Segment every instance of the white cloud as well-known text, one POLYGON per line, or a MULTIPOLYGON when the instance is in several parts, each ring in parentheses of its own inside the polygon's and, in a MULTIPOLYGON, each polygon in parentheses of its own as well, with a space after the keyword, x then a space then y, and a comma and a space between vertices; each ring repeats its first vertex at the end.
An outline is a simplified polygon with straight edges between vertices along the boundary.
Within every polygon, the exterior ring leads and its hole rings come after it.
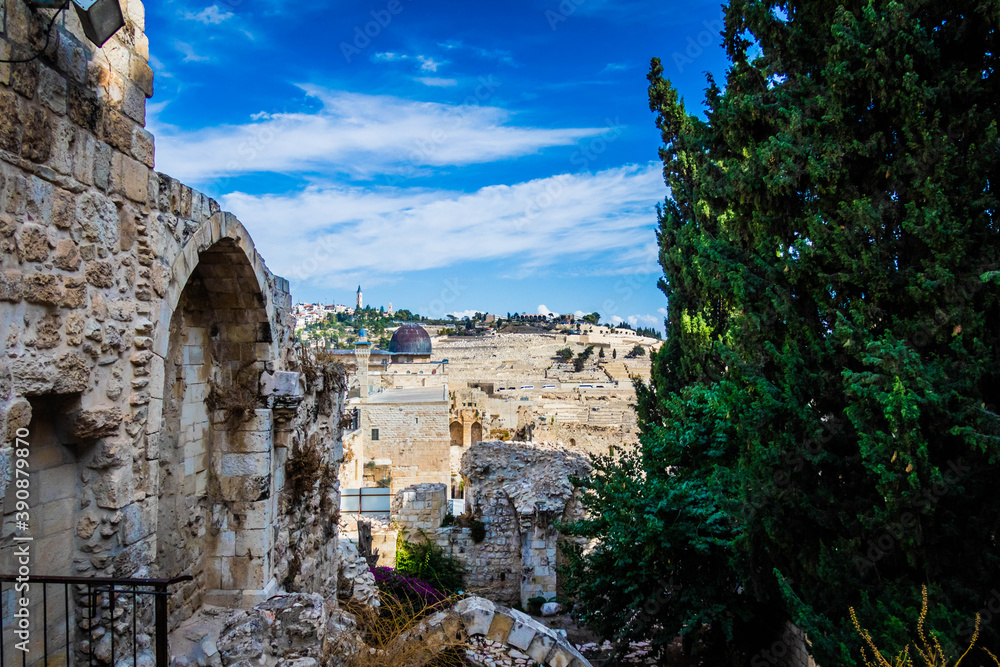
POLYGON ((537 314, 541 315, 550 316, 548 315, 558 316, 559 314, 549 310, 544 304, 540 304, 537 309, 537 314))
POLYGON ((185 42, 176 41, 174 45, 178 52, 180 52, 183 56, 183 62, 205 62, 210 61, 208 57, 196 53, 191 45, 185 42))
POLYGON ((628 70, 628 65, 621 63, 607 63, 601 73, 620 71, 628 70))
POLYGON ((452 87, 457 85, 458 81, 454 79, 434 77, 417 77, 415 80, 428 86, 437 87, 452 87))
POLYGON ((661 168, 653 163, 643 166, 626 166, 595 173, 566 174, 512 185, 492 185, 470 193, 416 188, 362 188, 339 185, 307 187, 304 191, 285 195, 228 194, 222 198, 223 207, 236 213, 250 231, 272 270, 288 278, 331 286, 347 286, 358 273, 379 273, 390 279, 405 272, 444 267, 465 262, 502 259, 531 268, 549 267, 568 258, 593 262, 594 267, 613 266, 633 248, 645 245, 654 223, 653 205, 663 196, 661 168))
POLYGON ((220 24, 234 16, 232 12, 222 9, 217 5, 211 5, 197 13, 186 12, 184 18, 202 23, 208 25, 216 25, 220 24))
POLYGON ((581 139, 599 134, 607 128, 538 128, 513 125, 513 113, 498 107, 417 102, 390 96, 359 94, 302 85, 303 91, 321 102, 320 110, 308 112, 272 113, 261 121, 185 132, 166 126, 149 128, 157 135, 157 167, 191 184, 226 175, 269 172, 300 173, 319 171, 346 173, 363 178, 381 174, 411 175, 420 168, 484 163, 533 154, 547 147, 571 145, 581 139))
POLYGON ((378 52, 373 55, 373 60, 385 62, 396 62, 409 59, 409 55, 394 53, 396 52, 378 52))
POLYGON ((438 68, 445 64, 448 61, 437 61, 433 57, 422 55, 411 56, 407 54, 403 54, 394 52, 377 52, 372 56, 372 60, 376 62, 400 62, 412 60, 416 60, 421 71, 426 72, 437 72, 438 68))

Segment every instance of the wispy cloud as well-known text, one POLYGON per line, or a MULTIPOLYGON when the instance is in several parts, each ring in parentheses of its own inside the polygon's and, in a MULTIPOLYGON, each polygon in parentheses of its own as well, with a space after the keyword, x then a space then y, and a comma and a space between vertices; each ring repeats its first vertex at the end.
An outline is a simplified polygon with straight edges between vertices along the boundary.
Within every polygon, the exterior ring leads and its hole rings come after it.
POLYGON ((189 182, 201 182, 222 176, 250 173, 345 173, 358 178, 370 178, 378 174, 399 173, 401 168, 455 166, 491 162, 534 154, 547 147, 574 145, 578 140, 599 134, 607 128, 540 128, 514 125, 514 114, 498 107, 417 102, 390 96, 370 95, 303 86, 303 90, 322 104, 316 112, 269 113, 259 121, 186 132, 169 127, 151 127, 157 136, 157 167, 189 182), (431 145, 433 150, 404 150, 408 147, 431 145))
POLYGON ((418 54, 417 59, 420 65, 421 70, 427 72, 436 72, 441 65, 446 64, 442 61, 437 61, 430 57, 419 55, 418 54))
POLYGON ((626 70, 630 67, 623 63, 607 63, 601 71, 603 73, 622 71, 626 70))
POLYGON ((493 61, 514 67, 518 67, 518 64, 509 50, 497 48, 485 48, 466 44, 460 40, 448 40, 443 42, 439 42, 438 46, 449 51, 466 51, 481 59, 493 61))
POLYGON ((471 192, 406 188, 361 188, 339 185, 310 187, 301 192, 282 195, 228 194, 221 199, 224 207, 236 213, 248 228, 274 271, 291 279, 334 287, 346 287, 359 273, 378 272, 388 277, 425 269, 502 259, 529 270, 556 265, 568 259, 588 262, 603 269, 618 265, 631 249, 646 245, 651 234, 654 204, 661 199, 664 191, 659 165, 627 166, 595 173, 566 174, 509 185, 493 185, 471 192), (527 210, 537 210, 530 225, 521 224, 527 210), (552 204, 538 210, 537 203, 544 195, 552 204))
POLYGON ((235 15, 230 11, 222 9, 217 5, 211 5, 197 13, 185 12, 184 17, 189 20, 193 20, 208 25, 217 25, 232 18, 235 15))
POLYGON ((408 60, 410 56, 393 52, 377 52, 372 57, 373 60, 377 62, 396 62, 408 60))
POLYGON ((416 77, 415 80, 425 85, 435 87, 455 87, 458 83, 457 79, 434 77, 416 77))
POLYGON ((174 44, 177 51, 181 53, 183 57, 182 62, 207 62, 211 59, 194 51, 193 46, 185 42, 177 41, 174 44))
POLYGON ((414 61, 418 64, 420 71, 427 72, 435 72, 448 61, 437 61, 432 57, 419 54, 415 56, 394 52, 377 52, 372 56, 372 60, 376 62, 397 62, 414 61))

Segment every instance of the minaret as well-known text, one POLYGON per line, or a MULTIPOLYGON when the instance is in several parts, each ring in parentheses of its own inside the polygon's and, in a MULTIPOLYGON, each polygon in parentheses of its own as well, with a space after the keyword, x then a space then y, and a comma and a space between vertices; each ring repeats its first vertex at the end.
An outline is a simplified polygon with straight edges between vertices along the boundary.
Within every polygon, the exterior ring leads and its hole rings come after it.
POLYGON ((359 284, 356 296, 356 309, 361 311, 362 307, 362 290, 359 284))
MULTIPOLYGON (((366 399, 369 394, 368 376, 369 360, 371 352, 371 345, 367 336, 366 330, 362 328, 359 333, 359 337, 355 345, 355 355, 359 380, 360 391, 359 395, 362 400, 366 399)), ((360 302, 360 291, 359 293, 359 304, 360 302)))
POLYGON ((389 303, 387 314, 390 317, 394 315, 393 306, 391 300, 389 303))

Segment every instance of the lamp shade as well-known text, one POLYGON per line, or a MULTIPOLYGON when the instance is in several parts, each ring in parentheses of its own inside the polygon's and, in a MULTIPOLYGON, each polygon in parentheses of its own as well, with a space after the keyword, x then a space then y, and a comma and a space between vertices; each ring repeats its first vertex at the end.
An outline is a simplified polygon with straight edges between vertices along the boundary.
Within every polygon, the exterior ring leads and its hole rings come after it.
POLYGON ((96 45, 100 47, 124 25, 124 18, 118 0, 73 0, 74 6, 87 38, 96 45))

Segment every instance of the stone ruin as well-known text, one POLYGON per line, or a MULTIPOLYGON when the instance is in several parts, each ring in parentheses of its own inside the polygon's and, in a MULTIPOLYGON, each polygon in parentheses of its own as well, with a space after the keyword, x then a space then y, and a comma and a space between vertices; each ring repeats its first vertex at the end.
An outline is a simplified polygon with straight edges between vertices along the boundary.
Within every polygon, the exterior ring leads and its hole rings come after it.
POLYGON ((560 592, 556 571, 561 559, 561 539, 555 524, 582 516, 582 511, 569 478, 589 476, 591 469, 587 456, 547 443, 484 441, 471 446, 463 456, 461 471, 466 482, 468 515, 483 523, 485 537, 477 543, 470 527, 461 525, 440 527, 447 512, 447 488, 442 484, 420 484, 398 492, 392 504, 393 519, 406 539, 430 539, 463 564, 467 589, 503 604, 527 606, 529 599, 537 597, 553 598, 560 592))
MULTIPOLYGON (((171 590, 170 625, 174 628, 204 604, 250 607, 282 590, 337 588, 336 490, 344 377, 335 367, 318 369, 295 353, 289 284, 268 269, 243 225, 210 198, 154 170, 154 138, 144 127, 146 98, 153 94, 142 2, 121 0, 127 25, 100 50, 89 44, 74 11, 65 12, 46 43, 47 14, 29 8, 23 0, 4 0, 0 58, 24 57, 49 44, 37 60, 0 66, 0 410, 0 499, 3 503, 0 572, 17 572, 11 540, 18 535, 32 537, 31 574, 147 578, 192 577, 171 590), (17 496, 11 474, 22 458, 30 472, 30 522, 22 528, 14 521, 17 496)), ((121 634, 118 651, 150 653, 151 601, 110 609, 106 594, 97 620, 84 619, 82 595, 75 593, 67 611, 79 630, 48 637, 50 653, 69 642, 79 658, 113 663, 107 617, 114 616, 118 629, 137 621, 139 636, 121 634)), ((66 611, 50 603, 48 616, 54 628, 63 627, 66 611)), ((42 659, 40 631, 33 640, 31 660, 42 659)), ((40 617, 41 594, 32 596, 32 612, 40 617)), ((5 628, 11 624, 8 606, 3 607, 5 628)))

